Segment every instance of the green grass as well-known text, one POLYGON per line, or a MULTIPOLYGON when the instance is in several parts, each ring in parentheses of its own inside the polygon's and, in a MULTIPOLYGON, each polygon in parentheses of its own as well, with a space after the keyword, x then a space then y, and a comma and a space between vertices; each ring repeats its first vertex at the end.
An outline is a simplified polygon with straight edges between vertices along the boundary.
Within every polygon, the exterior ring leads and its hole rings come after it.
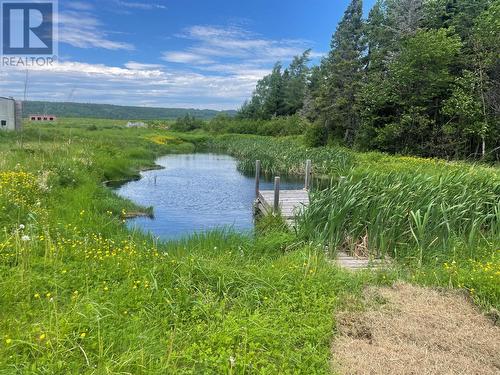
POLYGON ((358 153, 339 147, 305 148, 299 138, 276 139, 256 136, 226 135, 210 141, 214 146, 239 158, 241 170, 253 171, 255 159, 261 159, 264 171, 275 174, 304 174, 304 160, 312 158, 314 174, 324 177, 318 185, 326 189, 315 189, 310 207, 300 219, 299 235, 305 240, 328 245, 333 254, 340 247, 352 249, 366 239, 371 256, 391 256, 402 268, 401 277, 427 284, 451 286, 466 289, 478 303, 486 308, 500 306, 500 169, 483 165, 403 156, 391 156, 379 153, 358 153))
POLYGON ((171 243, 159 243, 146 236, 128 231, 122 219, 123 211, 136 210, 133 204, 114 195, 101 182, 135 177, 140 168, 150 167, 158 155, 174 152, 192 152, 207 136, 166 133, 157 130, 124 128, 121 121, 63 120, 56 125, 30 126, 21 134, 0 133, 0 214, 0 373, 66 374, 71 373, 107 374, 126 373, 142 374, 255 373, 329 373, 329 345, 334 325, 333 311, 360 295, 363 285, 376 277, 366 274, 353 277, 330 266, 319 247, 295 245, 296 237, 278 225, 264 225, 256 237, 216 232, 171 243))
POLYGON ((152 129, 126 129, 122 121, 105 120, 63 119, 54 125, 30 126, 22 133, 0 133, 0 350, 0 374, 122 374, 222 374, 329 374, 330 346, 337 309, 358 308, 363 288, 368 284, 387 284, 400 277, 420 283, 466 288, 484 308, 499 305, 498 217, 493 217, 498 199, 498 169, 376 154, 359 154, 340 148, 305 149, 298 138, 273 138, 229 135, 214 138, 203 133, 181 134, 152 129), (220 150, 239 157, 241 170, 251 170, 255 159, 261 159, 266 172, 301 174, 305 158, 312 158, 316 173, 333 180, 333 187, 317 195, 298 235, 287 231, 279 220, 268 216, 259 224, 253 237, 229 232, 214 232, 164 244, 125 227, 123 212, 139 209, 131 202, 118 198, 102 182, 137 177, 139 169, 153 166, 155 158, 165 153, 192 152, 198 149, 220 150), (359 237, 367 229, 373 247, 397 257, 397 272, 347 274, 332 266, 320 241, 338 244, 344 233, 359 237), (440 209, 445 206, 447 224, 440 224, 445 218, 440 209))

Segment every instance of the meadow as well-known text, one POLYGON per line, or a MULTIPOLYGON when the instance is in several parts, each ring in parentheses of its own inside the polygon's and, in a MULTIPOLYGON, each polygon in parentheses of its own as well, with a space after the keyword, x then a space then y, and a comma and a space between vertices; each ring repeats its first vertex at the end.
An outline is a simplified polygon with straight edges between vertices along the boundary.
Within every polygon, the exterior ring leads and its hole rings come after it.
POLYGON ((214 135, 206 132, 178 133, 155 129, 127 129, 120 120, 62 119, 55 125, 29 125, 21 134, 0 132, 0 374, 26 373, 49 374, 83 373, 94 374, 199 374, 329 373, 330 343, 335 331, 336 311, 362 309, 362 292, 366 285, 389 285, 396 279, 462 289, 485 311, 500 307, 500 177, 499 168, 434 160, 359 153, 336 147, 306 148, 299 137, 274 138, 245 135, 214 135), (255 236, 219 231, 166 243, 127 229, 124 222, 127 212, 142 209, 114 195, 102 182, 136 178, 140 169, 153 167, 155 158, 166 153, 187 153, 205 149, 228 153, 240 159, 240 169, 251 172, 255 159, 261 159, 265 172, 276 174, 303 174, 303 160, 312 158, 316 176, 328 181, 330 188, 315 192, 310 211, 302 217, 298 232, 288 231, 278 219, 266 218, 257 226, 255 236), (395 268, 384 272, 351 274, 334 267, 324 247, 353 246, 366 234, 371 253, 394 257, 395 268))

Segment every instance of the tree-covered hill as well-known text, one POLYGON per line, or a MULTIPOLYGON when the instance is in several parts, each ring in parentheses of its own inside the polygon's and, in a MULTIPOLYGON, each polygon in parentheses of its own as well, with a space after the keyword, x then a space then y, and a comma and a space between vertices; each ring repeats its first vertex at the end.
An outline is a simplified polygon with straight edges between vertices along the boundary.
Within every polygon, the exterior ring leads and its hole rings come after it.
POLYGON ((185 116, 187 114, 199 119, 210 119, 221 113, 233 115, 234 111, 219 111, 203 109, 164 108, 146 107, 124 106, 101 104, 58 102, 31 101, 24 102, 23 113, 26 118, 31 114, 48 114, 61 117, 84 118, 118 119, 129 120, 174 119, 185 116))

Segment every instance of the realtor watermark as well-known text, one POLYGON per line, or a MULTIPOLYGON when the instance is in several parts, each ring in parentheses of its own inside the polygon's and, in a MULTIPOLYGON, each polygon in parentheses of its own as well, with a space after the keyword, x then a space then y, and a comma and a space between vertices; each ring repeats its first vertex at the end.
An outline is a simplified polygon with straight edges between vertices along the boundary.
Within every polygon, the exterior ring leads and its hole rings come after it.
POLYGON ((52 66, 57 62, 58 46, 58 5, 57 0, 0 0, 0 66, 8 67, 8 66, 25 68, 34 67, 52 66))

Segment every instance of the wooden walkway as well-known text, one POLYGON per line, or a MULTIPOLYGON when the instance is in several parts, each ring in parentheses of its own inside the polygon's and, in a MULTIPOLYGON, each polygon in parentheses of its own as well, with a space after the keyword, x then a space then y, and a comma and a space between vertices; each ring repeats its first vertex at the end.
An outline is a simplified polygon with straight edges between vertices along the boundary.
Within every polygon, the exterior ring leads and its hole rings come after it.
POLYGON ((380 270, 385 268, 390 265, 390 261, 387 259, 371 259, 351 256, 344 252, 338 252, 336 260, 336 264, 343 268, 353 271, 365 270, 366 269, 376 270, 380 270))
POLYGON ((270 214, 274 212, 279 212, 286 222, 292 227, 295 223, 295 219, 309 204, 309 190, 311 178, 311 161, 307 160, 305 168, 305 184, 304 189, 296 190, 280 190, 280 177, 275 177, 274 190, 259 190, 260 170, 260 161, 256 161, 256 200, 255 204, 256 212, 266 215, 270 214))

